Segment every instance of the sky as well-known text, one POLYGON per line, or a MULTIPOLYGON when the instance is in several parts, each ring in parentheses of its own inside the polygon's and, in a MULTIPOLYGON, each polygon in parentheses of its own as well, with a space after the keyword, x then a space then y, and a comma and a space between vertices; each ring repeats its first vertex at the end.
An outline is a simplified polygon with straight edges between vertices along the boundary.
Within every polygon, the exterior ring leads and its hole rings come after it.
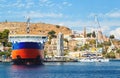
POLYGON ((52 24, 59 25, 69 27, 69 28, 78 32, 84 31, 83 30, 85 26, 87 30, 87 32, 91 32, 96 28, 99 26, 99 25, 96 25, 95 20, 95 16, 96 14, 101 29, 104 35, 105 35, 109 37, 110 35, 114 35, 116 39, 120 39, 120 0, 0 0, 0 22, 4 22, 6 20, 10 22, 25 22, 27 19, 24 17, 29 17, 31 18, 31 22, 36 23, 41 23, 39 22, 52 24))

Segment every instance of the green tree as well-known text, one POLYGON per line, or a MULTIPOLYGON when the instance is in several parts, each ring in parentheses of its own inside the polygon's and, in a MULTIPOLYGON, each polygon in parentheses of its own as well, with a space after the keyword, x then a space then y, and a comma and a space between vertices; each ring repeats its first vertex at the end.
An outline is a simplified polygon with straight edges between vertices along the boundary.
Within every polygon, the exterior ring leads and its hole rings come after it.
POLYGON ((69 51, 68 50, 64 50, 64 55, 68 55, 69 51))
POLYGON ((119 59, 120 57, 120 49, 119 49, 115 52, 119 54, 119 59))
POLYGON ((88 50, 89 48, 89 44, 85 44, 84 46, 85 47, 83 48, 88 50))
POLYGON ((103 47, 103 46, 104 45, 99 43, 97 46, 98 48, 103 47))
POLYGON ((9 56, 11 55, 11 52, 7 51, 9 52, 0 52, 0 56, 4 55, 9 56))
POLYGON ((64 38, 64 40, 67 44, 67 48, 69 48, 69 43, 68 39, 64 38))
POLYGON ((113 39, 116 37, 114 35, 109 35, 111 36, 108 38, 113 39))
POLYGON ((111 44, 110 41, 106 42, 108 41, 104 41, 103 45, 108 46, 112 45, 111 44))
POLYGON ((11 41, 10 43, 9 41, 6 45, 6 46, 11 47, 12 45, 11 41))
POLYGON ((56 32, 52 30, 48 32, 48 35, 54 35, 56 32))
POLYGON ((2 32, 0 32, 0 39, 2 39, 2 32))
POLYGON ((79 48, 75 46, 74 49, 74 51, 77 51, 78 49, 79 48))
POLYGON ((89 44, 92 45, 96 43, 96 40, 92 39, 93 40, 89 40, 89 44))
POLYGON ((67 42, 68 42, 68 39, 64 38, 64 41, 67 42))
POLYGON ((82 46, 81 48, 80 46, 80 51, 82 51, 86 49, 82 46))
POLYGON ((71 38, 75 38, 75 36, 74 35, 70 35, 71 38))
POLYGON ((4 43, 5 47, 7 45, 8 41, 9 30, 7 29, 6 29, 2 32, 0 32, 0 42, 4 43))
POLYGON ((5 29, 2 33, 2 37, 3 39, 7 39, 9 34, 9 30, 5 29))
POLYGON ((120 53, 120 49, 119 49, 115 52, 120 53))
POLYGON ((87 37, 91 37, 92 33, 87 33, 87 37))
POLYGON ((56 28, 60 28, 60 26, 58 25, 56 25, 56 28))
POLYGON ((56 38, 55 32, 56 34, 56 32, 52 30, 48 32, 49 37, 51 37, 51 39, 54 38, 56 38))
POLYGON ((108 58, 115 58, 115 53, 113 52, 109 52, 111 53, 107 53, 106 56, 108 58))
POLYGON ((44 59, 47 55, 47 52, 48 51, 44 50, 44 59))
POLYGON ((93 31, 92 36, 93 37, 95 38, 96 36, 95 31, 93 31))

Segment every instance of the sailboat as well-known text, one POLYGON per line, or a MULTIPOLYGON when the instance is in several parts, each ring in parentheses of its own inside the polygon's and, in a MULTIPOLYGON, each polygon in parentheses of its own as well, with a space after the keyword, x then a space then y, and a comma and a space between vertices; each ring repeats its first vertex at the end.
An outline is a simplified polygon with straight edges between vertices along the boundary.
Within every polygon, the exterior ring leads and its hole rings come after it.
MULTIPOLYGON (((96 51, 94 55, 95 56, 91 56, 91 54, 87 54, 89 55, 85 58, 83 58, 77 61, 81 62, 109 62, 109 59, 101 57, 98 57, 97 54, 99 52, 96 51)), ((97 49, 98 41, 98 30, 96 30, 96 47, 97 49)), ((95 17, 95 22, 98 26, 99 25, 100 28, 100 25, 96 16, 95 17)), ((91 53, 90 51, 89 53, 91 53)))

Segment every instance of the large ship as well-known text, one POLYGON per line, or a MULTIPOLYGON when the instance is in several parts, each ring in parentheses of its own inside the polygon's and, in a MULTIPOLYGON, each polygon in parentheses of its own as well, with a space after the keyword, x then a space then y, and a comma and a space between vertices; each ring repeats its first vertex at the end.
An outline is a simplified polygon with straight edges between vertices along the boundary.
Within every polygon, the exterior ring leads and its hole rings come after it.
POLYGON ((39 35, 29 34, 30 28, 29 29, 30 22, 28 21, 30 21, 28 18, 26 30, 27 34, 19 34, 9 35, 9 42, 12 42, 12 54, 11 52, 12 60, 13 64, 21 65, 21 64, 25 65, 24 64, 28 65, 26 64, 35 64, 39 65, 42 64, 43 56, 43 54, 44 44, 47 39, 47 36, 43 35, 39 35))

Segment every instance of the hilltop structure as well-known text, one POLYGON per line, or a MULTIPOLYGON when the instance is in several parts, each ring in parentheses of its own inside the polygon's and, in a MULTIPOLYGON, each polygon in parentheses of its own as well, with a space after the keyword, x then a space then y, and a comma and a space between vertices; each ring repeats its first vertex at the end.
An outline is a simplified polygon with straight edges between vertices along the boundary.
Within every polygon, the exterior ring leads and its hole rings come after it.
MULTIPOLYGON (((53 30, 56 32, 56 36, 59 32, 61 32, 66 35, 70 35, 72 33, 71 29, 68 28, 64 26, 55 25, 51 24, 41 23, 31 23, 29 32, 31 33, 29 34, 36 34, 40 35, 38 34, 42 35, 40 34, 44 35, 48 35, 48 32, 53 30)), ((1 22, 0 25, 0 31, 5 31, 3 30, 8 29, 10 32, 10 34, 26 34, 26 23, 24 22, 1 22)))

